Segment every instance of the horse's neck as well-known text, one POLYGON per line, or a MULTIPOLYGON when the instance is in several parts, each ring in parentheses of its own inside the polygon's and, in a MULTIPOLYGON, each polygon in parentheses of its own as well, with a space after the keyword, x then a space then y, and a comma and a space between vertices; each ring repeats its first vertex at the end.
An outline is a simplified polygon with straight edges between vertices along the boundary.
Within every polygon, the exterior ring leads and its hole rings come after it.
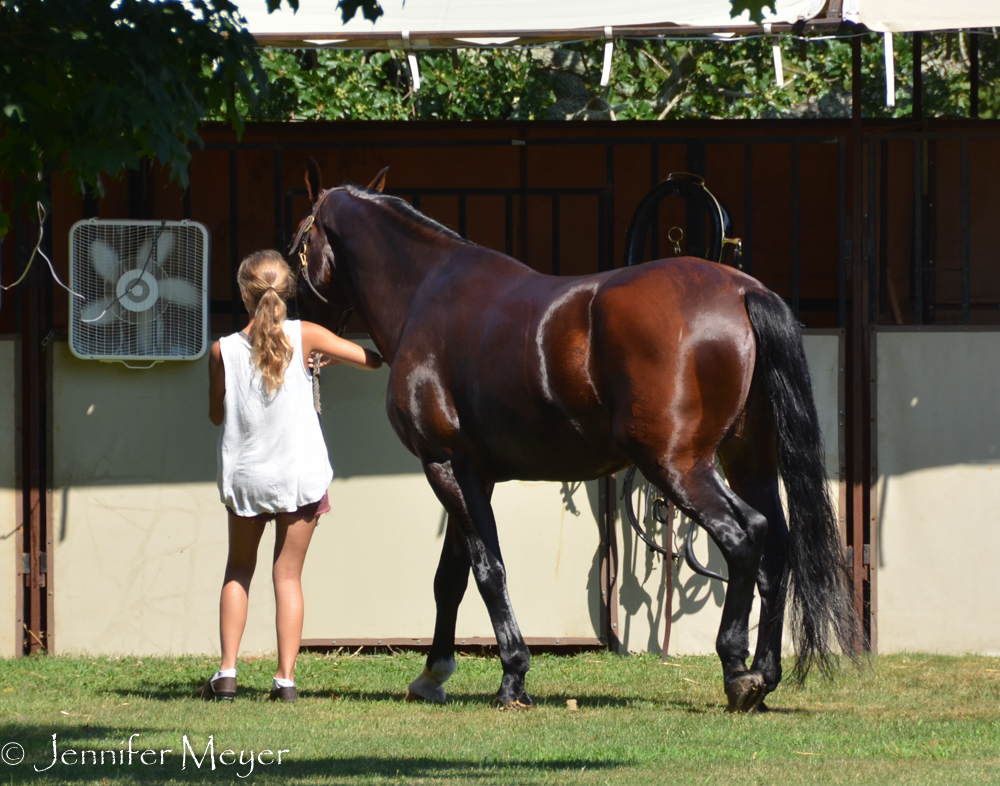
POLYGON ((419 288, 430 274, 439 268, 460 242, 427 227, 410 225, 401 222, 383 232, 369 234, 361 249, 357 249, 351 256, 354 261, 352 276, 358 300, 358 308, 372 332, 372 337, 382 354, 391 359, 395 353, 410 306, 419 288))

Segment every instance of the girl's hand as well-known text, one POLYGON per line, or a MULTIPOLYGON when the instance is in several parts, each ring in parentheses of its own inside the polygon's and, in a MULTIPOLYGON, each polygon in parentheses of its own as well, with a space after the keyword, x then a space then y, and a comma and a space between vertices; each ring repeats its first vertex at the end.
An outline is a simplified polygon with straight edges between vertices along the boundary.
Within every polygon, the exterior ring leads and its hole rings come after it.
POLYGON ((314 352, 310 353, 307 360, 307 365, 310 371, 315 371, 317 367, 321 368, 339 362, 335 359, 325 355, 315 350, 314 352))

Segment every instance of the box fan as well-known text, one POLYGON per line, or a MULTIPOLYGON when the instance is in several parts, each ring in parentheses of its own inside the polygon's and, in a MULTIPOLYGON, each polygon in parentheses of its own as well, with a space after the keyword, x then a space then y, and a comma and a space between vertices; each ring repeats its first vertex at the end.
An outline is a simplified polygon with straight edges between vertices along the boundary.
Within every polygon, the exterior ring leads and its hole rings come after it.
POLYGON ((190 221, 132 221, 87 219, 72 225, 69 238, 70 288, 82 298, 70 297, 69 339, 71 352, 79 358, 121 362, 131 367, 147 367, 165 360, 195 360, 205 353, 208 339, 208 231, 202 224, 190 221))

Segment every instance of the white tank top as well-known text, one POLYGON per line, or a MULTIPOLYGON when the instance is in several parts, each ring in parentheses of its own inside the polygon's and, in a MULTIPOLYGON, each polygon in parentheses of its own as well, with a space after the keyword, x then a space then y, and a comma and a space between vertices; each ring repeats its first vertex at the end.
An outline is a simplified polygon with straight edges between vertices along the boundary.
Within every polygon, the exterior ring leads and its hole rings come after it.
POLYGON ((262 513, 292 512, 305 505, 319 501, 327 490, 333 476, 326 445, 313 403, 311 376, 304 366, 300 321, 286 320, 283 327, 295 350, 285 373, 282 385, 271 398, 265 394, 259 372, 252 366, 250 346, 236 333, 219 340, 225 375, 224 418, 218 441, 218 484, 222 501, 239 516, 255 516, 262 513))

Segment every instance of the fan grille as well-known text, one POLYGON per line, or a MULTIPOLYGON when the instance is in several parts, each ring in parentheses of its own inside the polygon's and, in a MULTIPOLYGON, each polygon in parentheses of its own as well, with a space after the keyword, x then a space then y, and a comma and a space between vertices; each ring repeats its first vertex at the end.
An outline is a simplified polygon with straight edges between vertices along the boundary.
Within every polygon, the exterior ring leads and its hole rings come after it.
POLYGON ((208 329, 207 301, 208 233, 203 224, 187 221, 102 221, 93 219, 75 223, 70 232, 70 287, 84 298, 71 298, 70 329, 70 349, 78 357, 113 360, 178 360, 199 358, 206 350, 208 329))

